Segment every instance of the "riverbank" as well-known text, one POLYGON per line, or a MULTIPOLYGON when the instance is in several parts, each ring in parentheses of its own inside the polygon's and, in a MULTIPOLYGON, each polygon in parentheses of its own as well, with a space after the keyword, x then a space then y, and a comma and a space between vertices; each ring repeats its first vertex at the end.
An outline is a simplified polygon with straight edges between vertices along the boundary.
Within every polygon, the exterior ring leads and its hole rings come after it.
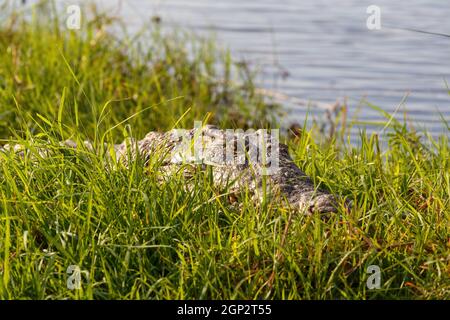
POLYGON ((28 23, 19 16, 0 27, 0 135, 3 144, 15 141, 30 146, 44 140, 60 151, 56 156, 19 159, 0 154, 0 298, 63 299, 258 299, 436 299, 450 297, 450 186, 449 145, 447 135, 433 139, 387 117, 386 124, 392 132, 381 149, 378 135, 362 135, 358 146, 347 144, 345 110, 337 114, 335 130, 324 132, 319 125, 310 130, 296 129, 284 138, 297 165, 311 177, 315 184, 353 202, 352 211, 341 210, 326 221, 317 216, 299 216, 268 201, 256 207, 245 191, 235 196, 219 192, 211 183, 206 170, 192 176, 198 186, 189 193, 182 187, 187 184, 182 175, 161 184, 157 163, 144 168, 138 160, 129 167, 107 172, 102 155, 74 153, 59 147, 59 142, 69 138, 75 141, 89 139, 95 144, 119 142, 128 136, 141 137, 149 131, 192 127, 195 120, 218 124, 222 128, 257 128, 276 127, 275 116, 280 109, 255 92, 252 71, 216 49, 213 42, 195 39, 189 35, 162 35, 154 23, 148 34, 136 39, 116 39, 105 31, 110 17, 96 16, 79 31, 70 31, 42 12, 28 23), (379 283, 371 275, 369 266, 378 266, 380 273, 379 283), (72 281, 73 270, 81 270, 81 283, 72 281), (139 46, 139 41, 146 41, 147 46, 139 46))

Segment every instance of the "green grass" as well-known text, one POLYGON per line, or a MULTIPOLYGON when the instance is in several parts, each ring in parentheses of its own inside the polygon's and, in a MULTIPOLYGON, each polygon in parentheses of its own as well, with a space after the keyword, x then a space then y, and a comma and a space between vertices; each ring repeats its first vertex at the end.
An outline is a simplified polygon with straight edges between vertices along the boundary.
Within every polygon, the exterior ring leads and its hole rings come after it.
POLYGON ((6 142, 21 142, 32 152, 23 159, 0 153, 0 299, 250 299, 450 299, 450 177, 448 136, 444 135, 437 139, 418 133, 395 121, 390 122, 390 133, 385 146, 381 147, 377 136, 363 134, 357 147, 344 143, 347 125, 330 137, 319 137, 314 128, 288 141, 295 161, 316 183, 354 202, 351 212, 340 212, 325 222, 317 216, 294 215, 289 210, 276 208, 275 202, 255 207, 245 190, 239 195, 240 207, 230 202, 226 194, 212 185, 207 172, 199 171, 192 179, 195 186, 191 191, 185 189, 186 182, 181 175, 161 183, 157 160, 145 168, 138 158, 129 168, 105 165, 101 146, 98 155, 82 150, 76 152, 58 145, 58 140, 67 139, 115 142, 129 135, 140 137, 149 130, 167 130, 175 127, 192 127, 194 120, 206 118, 225 127, 267 127, 277 108, 255 94, 252 74, 245 66, 233 62, 228 53, 215 49, 213 43, 178 34, 164 36, 156 24, 135 40, 129 37, 116 39, 101 29, 109 21, 107 16, 98 15, 85 23, 83 31, 69 32, 50 16, 47 4, 27 22, 20 16, 8 16, 0 28, 0 137, 6 142), (66 285, 69 265, 77 265, 89 274, 89 283, 83 279, 80 290, 69 290, 66 285), (369 290, 366 285, 368 265, 378 265, 382 270, 381 289, 369 290), (45 141, 54 152, 50 157, 38 157, 36 148, 45 141))

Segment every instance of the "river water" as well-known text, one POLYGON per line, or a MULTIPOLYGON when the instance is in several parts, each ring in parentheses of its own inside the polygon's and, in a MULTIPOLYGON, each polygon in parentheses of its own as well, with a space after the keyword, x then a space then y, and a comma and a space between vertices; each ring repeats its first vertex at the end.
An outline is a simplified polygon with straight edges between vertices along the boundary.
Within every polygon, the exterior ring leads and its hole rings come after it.
MULTIPOLYGON (((367 101, 402 119, 406 110, 409 121, 418 129, 426 129, 434 135, 449 134, 440 117, 450 122, 450 96, 445 82, 450 80, 450 37, 408 31, 401 28, 409 28, 438 33, 450 34, 450 0, 444 0, 281 0, 266 0, 252 1, 230 0, 146 0, 111 1, 95 0, 101 8, 123 17, 131 31, 137 30, 153 16, 161 17, 163 27, 187 29, 201 35, 214 35, 222 46, 230 48, 235 58, 244 60, 260 70, 259 84, 266 89, 288 96, 283 98, 288 115, 285 121, 302 123, 306 112, 311 112, 320 119, 322 111, 314 106, 310 109, 297 103, 297 99, 304 101, 317 101, 325 105, 346 99, 349 107, 349 117, 357 116, 359 120, 372 122, 382 120, 381 114, 368 107, 367 101), (369 5, 377 5, 381 10, 381 30, 368 30, 366 23, 369 14, 365 11, 369 5), (406 102, 399 107, 406 95, 406 102)), ((381 129, 368 125, 369 131, 381 129)), ((356 135, 359 128, 354 128, 352 133, 356 135)))

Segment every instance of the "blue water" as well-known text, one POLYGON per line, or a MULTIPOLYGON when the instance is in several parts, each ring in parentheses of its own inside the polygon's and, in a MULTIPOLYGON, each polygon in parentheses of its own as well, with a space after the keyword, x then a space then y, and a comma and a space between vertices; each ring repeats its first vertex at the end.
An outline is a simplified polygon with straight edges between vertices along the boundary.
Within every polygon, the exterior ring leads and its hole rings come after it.
MULTIPOLYGON (((123 17, 131 31, 137 30, 153 16, 161 16, 163 28, 186 28, 201 35, 215 35, 221 46, 230 48, 236 58, 244 60, 260 71, 259 86, 289 96, 282 100, 288 113, 285 121, 290 122, 302 122, 308 108, 298 104, 296 99, 321 102, 325 105, 347 99, 350 117, 356 116, 363 121, 377 121, 382 119, 380 114, 367 106, 366 100, 392 114, 397 109, 396 117, 402 119, 407 111, 408 121, 419 129, 426 129, 435 135, 449 132, 442 123, 441 117, 450 122, 450 99, 445 80, 450 81, 450 38, 402 30, 396 28, 412 28, 433 32, 450 34, 450 2, 446 0, 339 0, 270 0, 248 1, 226 0, 144 0, 112 1, 96 0, 101 8, 123 17), (371 31, 366 27, 367 7, 373 4, 381 8, 381 30, 371 31), (397 107, 406 94, 407 98, 403 106, 397 107)), ((320 118, 323 111, 313 107, 313 114, 320 118)), ((73 0, 57 2, 72 4, 73 0)), ((370 126, 370 130, 381 129, 370 126)))

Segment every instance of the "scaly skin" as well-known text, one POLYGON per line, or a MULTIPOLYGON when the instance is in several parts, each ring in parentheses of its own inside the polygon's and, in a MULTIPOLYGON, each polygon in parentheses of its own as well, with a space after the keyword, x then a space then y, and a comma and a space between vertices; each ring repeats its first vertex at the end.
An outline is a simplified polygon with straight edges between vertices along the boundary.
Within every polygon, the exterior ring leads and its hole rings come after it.
MULTIPOLYGON (((201 133, 203 155, 196 161, 194 157, 184 157, 180 149, 183 145, 183 139, 177 131, 173 130, 165 133, 153 132, 148 133, 142 140, 136 141, 131 139, 118 145, 114 145, 116 160, 122 162, 126 167, 136 154, 136 147, 145 164, 151 160, 152 156, 159 155, 159 167, 164 177, 169 177, 183 165, 183 174, 187 177, 191 175, 193 170, 203 169, 207 166, 211 167, 215 186, 225 188, 231 193, 236 193, 246 188, 253 193, 256 202, 262 198, 263 192, 264 178, 266 183, 266 196, 281 195, 281 199, 285 199, 282 204, 306 214, 317 213, 326 214, 336 212, 337 200, 335 196, 323 190, 317 189, 309 177, 296 166, 289 154, 287 146, 283 144, 272 143, 270 136, 261 130, 240 134, 235 133, 229 134, 212 126, 207 126, 201 129, 187 131, 182 135, 189 139, 201 133), (278 169, 264 176, 263 171, 269 166, 251 160, 249 155, 251 148, 256 140, 251 140, 263 137, 265 142, 264 156, 268 159, 272 152, 278 150, 278 169), (226 142, 233 142, 228 144, 235 161, 225 161, 226 142)), ((5 152, 12 151, 23 155, 24 149, 21 145, 10 146, 6 144, 1 151, 5 152)), ((62 144, 68 147, 77 148, 75 141, 67 140, 62 144)), ((44 156, 48 155, 48 150, 39 149, 39 155, 44 156)), ((92 150, 92 144, 86 141, 85 146, 92 150)))

